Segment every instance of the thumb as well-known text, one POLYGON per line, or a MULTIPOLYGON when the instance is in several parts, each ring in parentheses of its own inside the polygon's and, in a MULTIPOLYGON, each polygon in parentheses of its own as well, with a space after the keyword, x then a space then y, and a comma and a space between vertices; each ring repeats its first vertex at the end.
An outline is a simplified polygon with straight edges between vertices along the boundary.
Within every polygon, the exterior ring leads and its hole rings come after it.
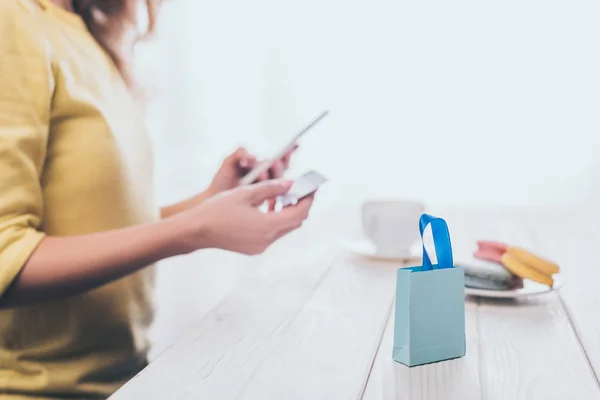
MULTIPOLYGON (((228 162, 234 164, 248 163, 253 161, 255 159, 254 158, 247 150, 242 147, 240 147, 226 158, 226 162, 228 162)), ((246 167, 243 164, 242 167, 246 167)))
POLYGON ((284 180, 270 180, 259 183, 250 186, 248 191, 250 200, 253 205, 260 205, 265 201, 272 198, 285 194, 289 190, 293 183, 292 181, 284 180))

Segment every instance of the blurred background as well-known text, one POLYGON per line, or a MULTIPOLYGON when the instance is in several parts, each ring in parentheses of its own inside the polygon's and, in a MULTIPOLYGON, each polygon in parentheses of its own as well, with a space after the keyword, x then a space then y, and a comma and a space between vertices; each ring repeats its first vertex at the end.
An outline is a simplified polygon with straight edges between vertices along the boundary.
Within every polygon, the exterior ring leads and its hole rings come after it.
MULTIPOLYGON (((598 48, 600 3, 592 0, 416 1, 380 0, 268 0, 242 1, 168 0, 164 6, 155 38, 138 48, 138 74, 151 90, 149 122, 156 150, 158 198, 166 204, 204 189, 223 157, 240 144, 264 157, 324 109, 330 109, 330 115, 303 139, 290 176, 313 168, 331 178, 320 193, 315 208, 372 197, 420 199, 431 205, 508 206, 590 205, 600 201, 600 52, 598 48)), ((235 285, 239 270, 223 266, 204 265, 198 273, 207 295, 193 306, 208 308, 235 285)), ((178 285, 171 274, 163 274, 159 284, 159 324, 176 326, 170 311, 186 307, 169 295, 178 285)), ((158 350, 173 333, 163 333, 158 336, 158 350)))
POLYGON ((158 169, 158 196, 164 201, 174 200, 203 188, 223 156, 240 144, 265 156, 325 108, 331 111, 330 116, 304 139, 291 175, 313 167, 332 179, 322 195, 332 200, 369 193, 373 195, 418 198, 430 203, 521 205, 569 204, 598 200, 600 127, 600 52, 598 48, 600 3, 592 0, 507 0, 499 2, 429 0, 416 2, 391 0, 352 1, 332 0, 267 0, 243 1, 167 0, 163 9, 156 38, 139 49, 139 72, 153 88, 149 120, 155 141, 158 169))

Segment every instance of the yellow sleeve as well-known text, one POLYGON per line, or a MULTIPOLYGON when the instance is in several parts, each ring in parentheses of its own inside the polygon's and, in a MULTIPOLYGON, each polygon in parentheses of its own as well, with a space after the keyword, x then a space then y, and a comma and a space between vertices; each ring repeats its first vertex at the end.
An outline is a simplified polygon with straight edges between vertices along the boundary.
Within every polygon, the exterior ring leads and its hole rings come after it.
POLYGON ((0 297, 4 294, 45 235, 40 231, 43 215, 43 198, 40 180, 44 164, 48 139, 52 85, 52 71, 45 42, 40 30, 39 22, 34 19, 34 14, 22 0, 1 0, 0 5, 0 79, 0 297))

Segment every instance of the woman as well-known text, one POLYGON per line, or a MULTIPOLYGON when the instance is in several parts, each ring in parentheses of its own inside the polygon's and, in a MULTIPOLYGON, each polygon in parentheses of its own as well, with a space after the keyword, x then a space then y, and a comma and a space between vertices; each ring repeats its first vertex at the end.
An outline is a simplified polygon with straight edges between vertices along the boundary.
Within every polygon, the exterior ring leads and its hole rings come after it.
MULTIPOLYGON (((1 0, 0 13, 0 307, 0 399, 104 399, 146 365, 147 329, 152 317, 151 301, 152 273, 148 266, 159 260, 205 248, 219 248, 247 254, 260 253, 274 241, 299 226, 307 216, 312 198, 277 213, 261 213, 256 206, 287 191, 290 182, 274 180, 236 189, 240 177, 256 160, 242 149, 227 157, 207 191, 173 206, 157 209, 153 204, 152 161, 143 123, 129 89, 132 80, 127 71, 126 42, 137 0, 1 0)), ((150 28, 154 20, 156 3, 149 1, 150 28)), ((280 175, 289 156, 276 165, 274 175, 280 175)))

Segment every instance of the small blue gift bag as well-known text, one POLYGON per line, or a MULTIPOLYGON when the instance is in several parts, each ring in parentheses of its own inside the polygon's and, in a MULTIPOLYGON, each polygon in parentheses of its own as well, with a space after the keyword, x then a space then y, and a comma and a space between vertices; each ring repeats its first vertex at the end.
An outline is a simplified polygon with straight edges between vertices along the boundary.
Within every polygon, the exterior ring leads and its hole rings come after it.
POLYGON ((393 359, 409 367, 461 357, 466 354, 465 331, 465 312, 464 271, 462 267, 454 266, 450 238, 447 225, 443 219, 424 214, 420 219, 420 230, 422 239, 426 226, 431 225, 434 242, 437 264, 433 265, 423 243, 423 257, 422 266, 399 269, 397 273, 393 359))

